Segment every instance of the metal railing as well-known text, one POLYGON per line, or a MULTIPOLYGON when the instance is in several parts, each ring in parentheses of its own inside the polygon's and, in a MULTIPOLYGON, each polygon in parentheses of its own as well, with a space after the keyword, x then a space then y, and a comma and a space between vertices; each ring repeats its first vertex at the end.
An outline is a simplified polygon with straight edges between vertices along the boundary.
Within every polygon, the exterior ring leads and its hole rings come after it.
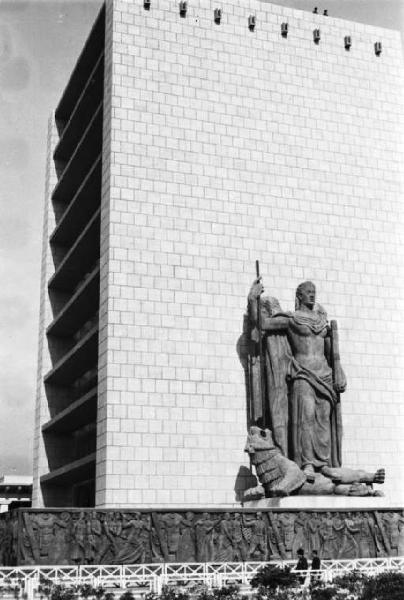
MULTIPOLYGON (((200 583, 210 587, 221 587, 234 582, 246 586, 262 567, 269 564, 296 566, 296 561, 287 560, 283 561, 259 562, 187 563, 168 563, 121 565, 33 566, 9 567, 0 567, 0 591, 17 585, 24 590, 28 600, 32 600, 40 584, 46 582, 52 584, 63 584, 69 586, 79 586, 85 584, 110 588, 142 588, 152 592, 160 593, 163 585, 175 584, 186 585, 193 583, 200 583)), ((322 560, 320 571, 295 571, 308 579, 314 574, 325 581, 332 581, 335 577, 354 570, 373 575, 387 570, 404 571, 404 557, 385 557, 387 558, 340 560, 322 560)))

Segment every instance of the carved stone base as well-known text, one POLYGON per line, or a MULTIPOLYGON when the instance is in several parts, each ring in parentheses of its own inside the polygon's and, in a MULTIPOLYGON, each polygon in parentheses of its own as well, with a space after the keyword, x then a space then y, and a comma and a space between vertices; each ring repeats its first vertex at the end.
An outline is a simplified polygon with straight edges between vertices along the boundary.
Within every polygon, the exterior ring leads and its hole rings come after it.
POLYGON ((280 498, 259 498, 246 501, 242 504, 246 508, 252 508, 261 510, 267 508, 280 508, 286 510, 290 509, 301 510, 329 510, 364 511, 381 510, 385 507, 386 499, 382 497, 349 497, 332 495, 326 496, 291 496, 280 498))
POLYGON ((125 564, 169 562, 225 562, 296 558, 298 549, 303 548, 307 555, 316 549, 322 559, 345 559, 391 556, 404 556, 404 511, 400 509, 385 509, 374 504, 380 498, 340 498, 327 496, 326 501, 320 497, 295 497, 262 500, 253 508, 200 510, 196 509, 166 510, 24 509, 2 514, 0 518, 0 564, 9 565, 125 564), (273 503, 282 503, 282 508, 273 508, 273 503), (344 502, 344 508, 338 507, 334 502, 344 502), (309 500, 312 506, 302 510, 309 500), (294 507, 284 505, 294 501, 294 507))

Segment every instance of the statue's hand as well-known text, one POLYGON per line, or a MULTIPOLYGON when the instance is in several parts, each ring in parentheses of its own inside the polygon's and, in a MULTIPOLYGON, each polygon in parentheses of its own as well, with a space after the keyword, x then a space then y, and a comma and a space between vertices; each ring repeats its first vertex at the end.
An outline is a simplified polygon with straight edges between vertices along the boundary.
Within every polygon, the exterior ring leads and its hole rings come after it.
POLYGON ((340 366, 338 366, 335 371, 334 378, 334 388, 337 393, 342 393, 345 391, 347 384, 346 377, 344 372, 340 366))
POLYGON ((255 279, 252 285, 250 290, 249 295, 250 298, 255 300, 263 293, 264 289, 264 287, 261 281, 261 277, 255 279))

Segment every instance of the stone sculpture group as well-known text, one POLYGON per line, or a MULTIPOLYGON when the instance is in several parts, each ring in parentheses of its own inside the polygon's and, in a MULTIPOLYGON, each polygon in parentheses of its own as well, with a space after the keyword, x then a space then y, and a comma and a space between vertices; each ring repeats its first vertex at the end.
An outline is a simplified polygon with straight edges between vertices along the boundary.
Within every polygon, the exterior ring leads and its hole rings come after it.
MULTIPOLYGON (((87 564, 120 564, 174 562, 226 562, 297 558, 297 550, 316 551, 325 559, 404 556, 404 510, 330 511, 267 509, 261 511, 240 507, 240 510, 189 511, 64 509, 22 510, 0 517, 0 565, 87 564)), ((283 313, 276 298, 264 297, 261 279, 257 278, 250 291, 248 299, 248 346, 246 372, 248 380, 249 430, 245 449, 249 454, 261 485, 245 492, 244 500, 275 496, 335 494, 355 496, 371 496, 380 493, 373 489, 373 483, 384 483, 384 469, 371 473, 343 467, 341 463, 342 428, 340 395, 346 389, 346 378, 340 363, 336 322, 329 323, 324 309, 316 303, 314 286, 310 281, 299 285, 296 291, 296 311, 283 313)))
POLYGON ((320 495, 334 494, 362 496, 381 494, 373 489, 373 483, 383 483, 385 476, 384 468, 372 473, 342 467, 341 456, 342 425, 340 396, 346 389, 346 378, 340 362, 336 321, 328 322, 326 312, 316 301, 316 291, 313 283, 305 282, 296 287, 295 312, 283 312, 277 299, 263 296, 264 288, 260 277, 252 285, 248 298, 248 311, 250 338, 248 365, 250 428, 245 450, 249 453, 266 496, 280 496, 294 493, 320 495))

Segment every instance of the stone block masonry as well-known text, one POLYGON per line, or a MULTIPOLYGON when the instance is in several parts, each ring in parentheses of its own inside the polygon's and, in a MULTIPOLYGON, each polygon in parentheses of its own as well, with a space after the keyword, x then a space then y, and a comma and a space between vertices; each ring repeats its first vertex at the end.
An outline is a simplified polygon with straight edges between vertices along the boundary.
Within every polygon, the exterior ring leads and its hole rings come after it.
POLYGON ((190 0, 186 17, 181 19, 176 1, 154 0, 146 11, 141 0, 107 2, 104 109, 103 188, 101 223, 101 282, 96 500, 97 507, 230 505, 237 502, 248 465, 243 450, 246 431, 246 391, 239 346, 248 289, 254 276, 254 262, 258 257, 267 291, 278 297, 284 310, 292 310, 297 283, 310 278, 317 284, 319 301, 339 324, 342 361, 348 377, 348 390, 343 397, 344 465, 365 468, 387 467, 386 502, 397 504, 404 496, 402 479, 403 437, 402 239, 402 59, 399 33, 259 2, 190 0), (214 8, 222 8, 221 24, 214 22, 214 8), (256 16, 255 30, 248 29, 248 15, 256 16), (313 42, 313 29, 321 29, 319 44, 313 42), (382 53, 376 57, 374 43, 382 41, 382 53), (288 22, 288 37, 280 35, 283 22, 288 22), (344 37, 351 36, 352 46, 346 51, 344 37))

